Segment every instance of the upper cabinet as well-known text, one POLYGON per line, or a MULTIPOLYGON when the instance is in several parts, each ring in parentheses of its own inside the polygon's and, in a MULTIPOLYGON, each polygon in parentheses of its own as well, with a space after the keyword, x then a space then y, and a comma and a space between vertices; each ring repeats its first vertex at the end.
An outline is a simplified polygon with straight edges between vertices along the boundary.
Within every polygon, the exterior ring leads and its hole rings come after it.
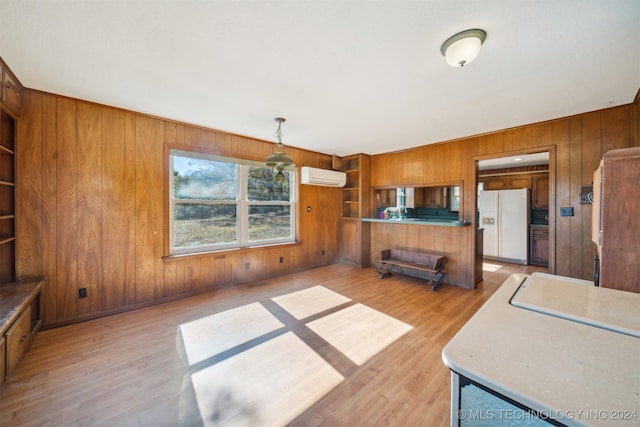
POLYGON ((533 177, 532 205, 533 209, 549 209, 549 173, 533 177))
POLYGON ((18 115, 20 111, 21 99, 21 94, 22 88, 18 81, 1 62, 0 64, 0 73, 2 81, 2 92, 1 96, 2 104, 14 114, 18 115))

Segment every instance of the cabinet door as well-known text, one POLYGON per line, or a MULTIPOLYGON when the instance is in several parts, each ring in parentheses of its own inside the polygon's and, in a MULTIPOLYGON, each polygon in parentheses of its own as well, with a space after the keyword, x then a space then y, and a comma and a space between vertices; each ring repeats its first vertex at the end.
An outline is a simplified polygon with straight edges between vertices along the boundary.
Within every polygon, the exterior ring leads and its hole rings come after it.
POLYGON ((506 189, 507 187, 506 183, 504 178, 491 178, 483 181, 484 183, 484 190, 497 190, 506 189))
POLYGON ((529 177, 515 177, 510 179, 509 184, 509 188, 512 189, 520 189, 525 188, 530 189, 531 187, 531 178, 529 177))
POLYGON ((6 363, 5 356, 6 346, 4 337, 0 337, 0 390, 6 380, 6 369, 5 361, 6 363))
POLYGON ((16 114, 18 114, 20 109, 20 87, 10 74, 4 69, 3 76, 3 89, 2 100, 4 104, 8 107, 16 114))
POLYGON ((548 229, 536 227, 532 227, 530 237, 530 265, 548 266, 549 252, 549 248, 548 229))
POLYGON ((360 222, 355 220, 343 220, 341 223, 341 259, 344 261, 355 264, 360 264, 360 232, 359 228, 360 222))
POLYGON ((31 339, 31 307, 27 306, 6 333, 6 374, 7 378, 11 376, 14 370, 18 364, 22 356, 28 347, 31 339))
POLYGON ((549 205, 549 175, 539 176, 533 178, 533 187, 532 196, 533 200, 532 203, 533 209, 548 209, 549 205))

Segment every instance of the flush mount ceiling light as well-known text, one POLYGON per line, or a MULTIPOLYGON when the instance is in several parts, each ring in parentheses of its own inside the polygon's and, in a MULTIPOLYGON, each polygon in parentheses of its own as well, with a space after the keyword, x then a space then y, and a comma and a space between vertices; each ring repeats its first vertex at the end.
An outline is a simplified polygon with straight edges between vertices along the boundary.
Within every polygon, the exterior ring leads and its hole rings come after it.
POLYGON ((275 180, 278 182, 283 182, 285 178, 283 171, 288 167, 295 166, 293 159, 286 154, 282 142, 282 135, 281 126, 285 119, 283 118, 275 118, 275 121, 279 124, 274 136, 279 142, 274 146, 273 152, 266 160, 265 164, 273 169, 276 173, 275 180))
POLYGON ((454 67, 463 67, 473 61, 479 54, 480 48, 486 37, 486 32, 479 29, 472 29, 463 31, 452 36, 444 42, 441 48, 441 52, 448 64, 454 67))

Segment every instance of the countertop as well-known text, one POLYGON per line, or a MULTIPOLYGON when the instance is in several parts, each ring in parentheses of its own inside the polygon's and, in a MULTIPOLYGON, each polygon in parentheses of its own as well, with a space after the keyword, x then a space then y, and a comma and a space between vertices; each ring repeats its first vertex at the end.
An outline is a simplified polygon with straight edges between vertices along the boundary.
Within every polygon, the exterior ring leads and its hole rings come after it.
POLYGON ((363 223, 364 222, 387 223, 398 224, 425 225, 444 226, 467 226, 471 225, 471 223, 463 221, 440 219, 428 219, 410 218, 401 220, 397 219, 389 219, 367 218, 362 218, 363 223))
POLYGON ((2 336, 22 311, 38 293, 42 291, 44 280, 43 278, 37 278, 23 281, 0 284, 0 336, 2 336))
MULTIPOLYGON (((508 278, 494 294, 451 340, 444 348, 442 354, 444 363, 455 372, 544 414, 556 415, 557 420, 567 425, 599 425, 640 426, 640 338, 611 330, 558 316, 512 305, 510 301, 522 283, 533 284, 532 276, 515 274, 508 278)), ((541 294, 552 300, 563 300, 567 303, 561 311, 576 304, 584 306, 577 313, 588 318, 597 317, 603 304, 598 303, 600 290, 608 291, 612 290, 590 286, 589 282, 572 279, 565 279, 572 286, 563 286, 560 280, 541 294), (581 295, 582 302, 575 301, 576 293, 581 295), (595 309, 591 310, 584 304, 593 304, 595 309), (571 288, 570 292, 563 291, 564 287, 571 288)), ((602 301, 615 316, 624 326, 634 328, 640 315, 640 295, 625 292, 613 298, 609 295, 602 301)))

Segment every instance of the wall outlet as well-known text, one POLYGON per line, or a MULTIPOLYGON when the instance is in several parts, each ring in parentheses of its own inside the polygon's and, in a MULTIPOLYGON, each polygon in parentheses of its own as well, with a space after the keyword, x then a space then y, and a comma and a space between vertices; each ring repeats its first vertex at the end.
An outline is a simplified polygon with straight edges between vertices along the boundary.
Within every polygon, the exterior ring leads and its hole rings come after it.
POLYGON ((86 298, 88 296, 87 293, 87 288, 79 288, 78 291, 78 297, 81 298, 86 298))
POLYGON ((245 262, 245 269, 249 269, 250 268, 250 264, 249 262, 245 262))
POLYGON ((325 254, 325 250, 322 250, 321 253, 322 256, 326 255, 325 254))
POLYGON ((281 265, 284 261, 284 257, 282 256, 281 257, 280 255, 279 262, 281 265))

